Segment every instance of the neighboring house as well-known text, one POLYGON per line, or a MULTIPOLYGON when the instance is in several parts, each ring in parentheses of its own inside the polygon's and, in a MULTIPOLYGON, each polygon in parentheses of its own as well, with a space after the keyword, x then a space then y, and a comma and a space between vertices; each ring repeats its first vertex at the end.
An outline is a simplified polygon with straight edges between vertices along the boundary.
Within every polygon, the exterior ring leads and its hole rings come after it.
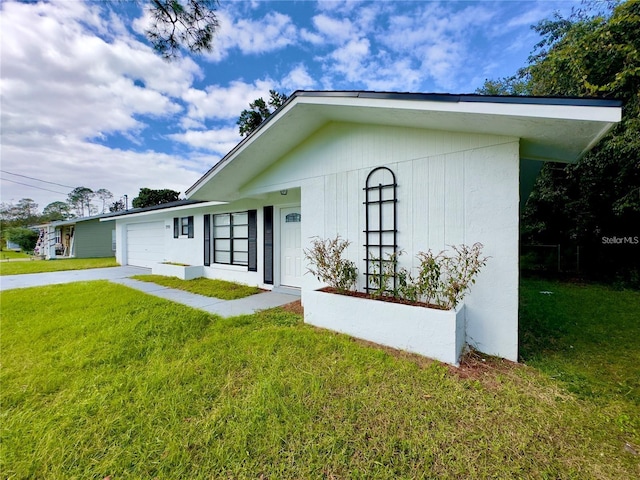
POLYGON ((47 259, 66 258, 85 258, 112 257, 116 255, 115 230, 115 222, 101 222, 101 219, 107 220, 108 214, 57 221, 37 226, 40 232, 35 251, 37 255, 43 256, 47 259))
POLYGON ((21 251, 21 246, 16 243, 12 242, 11 240, 7 239, 6 242, 6 250, 12 250, 17 252, 21 251))
POLYGON ((465 302, 466 341, 481 351, 516 361, 518 353, 518 295, 519 207, 526 199, 542 161, 575 162, 598 142, 621 117, 620 102, 589 99, 516 97, 358 92, 298 92, 257 130, 241 142, 186 192, 189 203, 148 211, 131 212, 116 217, 117 259, 121 264, 152 266, 158 262, 172 262, 201 266, 202 276, 229 279, 268 288, 287 287, 301 289, 303 305, 306 292, 321 286, 306 270, 303 252, 313 237, 332 238, 338 235, 352 242, 346 255, 359 266, 359 291, 364 288, 367 252, 379 244, 395 244, 401 252, 400 266, 416 266, 415 253, 431 249, 437 252, 451 245, 482 243, 489 260, 465 302))

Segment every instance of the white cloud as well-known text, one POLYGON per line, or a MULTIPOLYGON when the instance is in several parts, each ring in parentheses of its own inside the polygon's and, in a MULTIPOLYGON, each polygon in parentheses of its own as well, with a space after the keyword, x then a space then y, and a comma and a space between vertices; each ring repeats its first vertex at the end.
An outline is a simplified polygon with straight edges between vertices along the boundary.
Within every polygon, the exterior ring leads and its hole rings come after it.
POLYGON ((237 128, 224 128, 213 130, 191 130, 183 133, 168 135, 171 139, 191 146, 197 149, 211 151, 223 156, 233 149, 241 139, 237 128))
POLYGON ((236 12, 229 9, 219 11, 220 26, 216 35, 213 50, 205 55, 210 61, 219 62, 226 59, 232 49, 238 49, 244 54, 261 54, 282 49, 290 45, 295 44, 298 38, 298 30, 289 16, 276 12, 269 12, 263 18, 257 19, 235 18, 236 12))
POLYGON ((183 96, 183 100, 189 104, 187 116, 190 120, 219 119, 233 119, 239 117, 242 110, 248 108, 250 102, 260 97, 266 98, 270 89, 274 88, 275 82, 269 79, 257 80, 251 84, 239 80, 231 82, 227 87, 216 85, 210 85, 204 90, 190 88, 183 96))
MULTIPOLYGON (((151 151, 140 153, 92 143, 90 139, 108 140, 114 132, 140 144, 139 133, 148 128, 150 120, 171 117, 184 110, 180 96, 202 72, 190 58, 167 64, 155 55, 149 47, 130 36, 122 22, 98 6, 77 1, 56 1, 49 3, 26 4, 5 1, 0 8, 2 79, 2 169, 62 184, 110 189, 117 197, 124 193, 135 195, 140 187, 185 189, 211 165, 201 165, 192 159, 151 151)), ((54 200, 66 200, 65 196, 2 181, 2 200, 32 197, 43 207, 54 200)), ((46 188, 51 185, 28 181, 22 182, 46 188)), ((54 186, 51 190, 66 190, 54 186)))
MULTIPOLYGON (((156 188, 168 188, 183 192, 199 178, 212 164, 210 159, 195 156, 187 159, 153 151, 139 153, 125 150, 115 149, 77 139, 60 136, 51 137, 33 134, 16 141, 3 142, 3 170, 14 172, 23 172, 27 175, 66 185, 85 186, 94 190, 105 188, 111 191, 116 199, 127 193, 130 202, 136 195, 141 187, 156 188), (46 143, 47 148, 35 148, 31 146, 46 143), (33 167, 24 169, 25 164, 33 167)), ((2 182, 2 200, 16 202, 21 198, 33 198, 41 209, 53 200, 66 201, 66 195, 71 189, 14 177, 3 174, 3 178, 11 179, 61 192, 57 195, 51 192, 28 188, 8 182, 2 182)))
POLYGON ((292 69, 280 82, 280 86, 290 92, 300 89, 302 90, 314 88, 316 81, 312 78, 305 65, 299 64, 292 69))
POLYGON ((333 18, 324 14, 320 14, 313 18, 313 22, 319 34, 325 38, 328 42, 340 44, 347 42, 356 35, 352 22, 348 19, 339 19, 333 18))
POLYGON ((62 2, 51 4, 32 4, 4 3, 2 12, 3 130, 13 133, 38 131, 87 138, 115 132, 134 132, 144 128, 144 123, 137 119, 138 115, 169 116, 183 109, 172 97, 185 89, 199 72, 199 68, 190 60, 169 64, 161 60, 146 46, 128 37, 119 37, 108 42, 94 35, 83 26, 88 22, 104 29, 92 7, 67 9, 69 3, 77 7, 76 2, 62 2))

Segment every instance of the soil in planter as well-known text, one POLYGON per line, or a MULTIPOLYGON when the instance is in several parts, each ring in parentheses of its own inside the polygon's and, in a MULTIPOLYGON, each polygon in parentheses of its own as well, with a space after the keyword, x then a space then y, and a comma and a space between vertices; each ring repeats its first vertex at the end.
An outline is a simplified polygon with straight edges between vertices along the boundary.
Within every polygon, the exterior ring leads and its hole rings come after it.
POLYGON ((353 291, 339 291, 338 289, 331 287, 325 287, 318 290, 323 292, 368 299, 393 303, 409 305, 448 311, 449 309, 441 306, 424 302, 415 302, 400 298, 389 296, 377 296, 363 292, 353 291))

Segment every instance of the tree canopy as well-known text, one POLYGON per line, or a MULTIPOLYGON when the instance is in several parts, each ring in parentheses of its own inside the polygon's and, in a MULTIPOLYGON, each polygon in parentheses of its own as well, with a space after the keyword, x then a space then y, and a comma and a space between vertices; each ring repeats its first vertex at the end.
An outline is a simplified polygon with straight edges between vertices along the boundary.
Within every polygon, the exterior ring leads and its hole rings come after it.
POLYGON ((31 198, 23 198, 15 204, 10 202, 0 204, 0 218, 2 221, 3 225, 16 226, 27 226, 37 222, 39 218, 37 208, 38 210, 38 205, 31 198))
POLYGON ((249 108, 242 111, 238 120, 239 132, 241 136, 246 137, 255 130, 281 106, 285 103, 288 98, 286 94, 278 92, 270 89, 268 102, 261 97, 250 103, 249 108))
POLYGON ((640 235, 640 1, 633 0, 615 4, 606 14, 588 15, 581 11, 566 19, 557 15, 532 27, 542 38, 531 55, 528 64, 512 77, 488 82, 478 92, 486 94, 512 94, 583 96, 623 100, 623 121, 589 153, 578 162, 570 165, 545 164, 525 209, 522 221, 523 242, 575 244, 592 248, 592 260, 601 270, 606 262, 619 270, 634 266, 628 255, 639 255, 623 250, 619 258, 612 258, 613 249, 607 246, 602 237, 634 237, 640 235))
POLYGON ((71 218, 71 208, 69 204, 65 202, 60 201, 56 201, 49 204, 43 209, 42 215, 44 220, 50 221, 65 220, 71 218))
POLYGON ((215 0, 149 0, 148 9, 152 23, 145 32, 155 51, 165 59, 172 59, 179 56, 181 50, 186 49, 194 54, 212 50, 214 35, 220 25, 216 12, 219 1, 215 0))
POLYGON ((141 188, 137 197, 133 198, 132 205, 135 208, 142 208, 171 202, 179 200, 180 193, 169 189, 157 189, 141 188))
POLYGON ((87 216, 91 214, 91 200, 94 198, 95 194, 89 187, 75 187, 68 195, 68 202, 71 207, 75 209, 78 217, 84 217, 86 212, 87 216))

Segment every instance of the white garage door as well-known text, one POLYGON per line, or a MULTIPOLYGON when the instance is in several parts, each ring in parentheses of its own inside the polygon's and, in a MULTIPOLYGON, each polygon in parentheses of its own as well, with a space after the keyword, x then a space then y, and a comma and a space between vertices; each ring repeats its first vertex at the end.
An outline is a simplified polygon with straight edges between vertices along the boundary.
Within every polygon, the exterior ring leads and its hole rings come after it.
POLYGON ((164 221, 158 222, 150 222, 131 224, 127 225, 127 264, 130 265, 151 268, 155 263, 162 262, 164 257, 164 242, 165 228, 164 221))

